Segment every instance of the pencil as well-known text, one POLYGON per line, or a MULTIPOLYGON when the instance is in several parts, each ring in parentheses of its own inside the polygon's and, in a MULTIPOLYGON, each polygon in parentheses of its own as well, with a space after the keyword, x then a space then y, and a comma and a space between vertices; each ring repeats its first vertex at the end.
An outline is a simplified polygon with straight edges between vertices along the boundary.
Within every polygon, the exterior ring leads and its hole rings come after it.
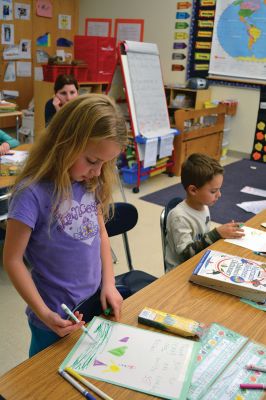
POLYGON ((262 372, 266 372, 266 365, 265 367, 261 366, 256 366, 258 365, 249 364, 251 365, 248 365, 247 364, 246 369, 251 370, 262 372))
POLYGON ((67 372, 81 382, 86 386, 92 391, 96 393, 98 395, 105 400, 113 400, 113 398, 112 398, 105 393, 87 380, 87 379, 84 378, 70 367, 66 367, 65 370, 67 372))

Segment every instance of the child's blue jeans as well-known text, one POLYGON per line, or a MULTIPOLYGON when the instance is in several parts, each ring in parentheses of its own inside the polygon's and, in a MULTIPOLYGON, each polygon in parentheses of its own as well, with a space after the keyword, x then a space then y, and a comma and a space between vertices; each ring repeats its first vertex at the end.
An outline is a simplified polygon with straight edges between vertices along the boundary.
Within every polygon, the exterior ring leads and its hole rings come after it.
MULTIPOLYGON (((59 340, 61 338, 56 333, 50 330, 46 330, 35 326, 30 323, 29 324, 32 334, 29 352, 29 357, 31 357, 44 349, 59 340)), ((94 295, 87 299, 83 301, 72 311, 79 310, 83 315, 83 319, 86 323, 90 321, 94 316, 98 316, 103 312, 100 300, 100 288, 94 295)), ((117 288, 124 300, 131 295, 130 290, 122 285, 118 285, 117 288)))
POLYGON ((56 333, 52 331, 39 328, 29 323, 29 324, 31 331, 31 340, 29 352, 29 357, 31 357, 46 348, 60 339, 60 337, 56 333))

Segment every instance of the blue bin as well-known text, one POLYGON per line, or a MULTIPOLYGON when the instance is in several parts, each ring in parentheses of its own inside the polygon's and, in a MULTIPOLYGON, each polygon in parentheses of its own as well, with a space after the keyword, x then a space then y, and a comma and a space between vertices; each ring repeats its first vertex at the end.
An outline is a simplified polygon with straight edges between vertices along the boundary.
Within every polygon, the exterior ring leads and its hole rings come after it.
MULTIPOLYGON (((122 178, 125 183, 131 185, 133 185, 137 183, 137 173, 138 169, 136 164, 135 164, 130 168, 126 167, 122 167, 121 170, 122 174, 122 178)), ((149 178, 149 174, 148 174, 140 177, 140 180, 143 181, 149 178)), ((150 167, 146 168, 141 168, 141 173, 150 171, 150 167)))

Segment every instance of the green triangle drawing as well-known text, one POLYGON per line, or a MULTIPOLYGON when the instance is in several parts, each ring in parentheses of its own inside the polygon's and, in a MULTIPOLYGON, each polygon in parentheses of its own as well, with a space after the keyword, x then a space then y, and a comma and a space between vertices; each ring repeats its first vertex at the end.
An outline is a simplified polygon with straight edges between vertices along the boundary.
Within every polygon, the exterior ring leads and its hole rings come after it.
POLYGON ((107 351, 114 355, 119 357, 124 355, 128 347, 129 346, 124 346, 120 347, 107 351))

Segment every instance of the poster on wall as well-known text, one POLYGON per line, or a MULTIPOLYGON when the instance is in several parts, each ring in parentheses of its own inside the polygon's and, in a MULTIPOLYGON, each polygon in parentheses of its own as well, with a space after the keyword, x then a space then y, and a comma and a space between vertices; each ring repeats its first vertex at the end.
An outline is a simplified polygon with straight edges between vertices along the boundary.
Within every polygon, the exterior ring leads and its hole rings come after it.
POLYGON ((87 36, 91 36, 110 37, 111 35, 112 21, 111 19, 99 18, 86 18, 85 23, 85 35, 87 36))
POLYGON ((58 17, 58 29, 67 30, 71 30, 71 15, 65 15, 59 14, 58 17))
POLYGON ((217 0, 210 64, 209 73, 215 75, 227 76, 252 80, 256 77, 256 80, 265 80, 266 76, 266 49, 265 45, 266 29, 266 2, 255 0, 245 1, 223 0, 217 0))
POLYGON ((53 14, 52 13, 52 4, 50 0, 37 0, 36 5, 36 15, 41 17, 52 18, 53 14))
POLYGON ((179 73, 176 74, 176 78, 179 82, 184 81, 186 72, 187 64, 187 60, 189 37, 189 33, 191 21, 192 7, 192 3, 188 1, 183 1, 179 0, 176 4, 175 16, 174 33, 174 39, 171 58, 172 59, 171 66, 171 70, 179 73))
POLYGON ((116 39, 116 43, 126 40, 133 41, 138 41, 142 42, 143 41, 144 33, 144 20, 142 19, 116 19, 115 22, 115 33, 114 35, 116 39))
POLYGON ((1 44, 14 44, 14 25, 12 24, 2 24, 1 37, 1 44))
POLYGON ((30 20, 30 4, 19 3, 15 3, 14 7, 15 13, 15 19, 26 20, 30 20))
POLYGON ((257 120, 254 139, 253 148, 251 154, 251 160, 256 161, 262 162, 266 163, 266 88, 262 87, 260 95, 260 100, 257 120))
POLYGON ((13 18, 13 1, 11 0, 0 0, 0 19, 5 20, 12 20, 13 18))
POLYGON ((206 78, 209 73, 209 69, 211 50, 213 33, 216 1, 214 0, 195 0, 193 4, 192 20, 189 38, 190 37, 187 73, 187 78, 197 77, 206 78))

